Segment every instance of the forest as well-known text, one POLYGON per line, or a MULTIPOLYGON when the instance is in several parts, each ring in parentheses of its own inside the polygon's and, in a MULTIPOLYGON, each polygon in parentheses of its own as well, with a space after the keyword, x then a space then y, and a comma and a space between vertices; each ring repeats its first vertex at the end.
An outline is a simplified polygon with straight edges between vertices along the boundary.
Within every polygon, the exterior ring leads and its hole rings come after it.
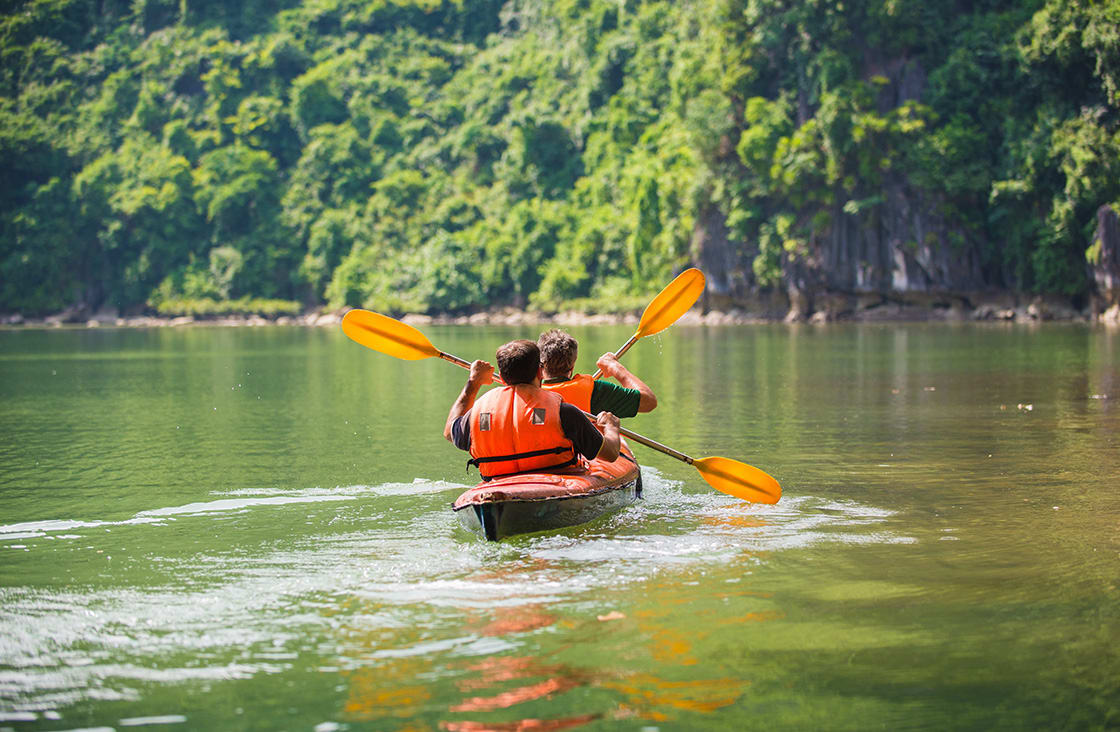
POLYGON ((1119 298, 1106 271, 1118 256, 1102 232, 1120 209, 1120 0, 10 0, 0 3, 0 313, 277 313, 356 306, 392 313, 465 313, 502 306, 548 311, 567 306, 606 310, 638 306, 685 266, 703 266, 712 291, 739 302, 782 298, 807 315, 829 296, 1009 292, 1060 296, 1083 308, 1094 298, 1119 298))

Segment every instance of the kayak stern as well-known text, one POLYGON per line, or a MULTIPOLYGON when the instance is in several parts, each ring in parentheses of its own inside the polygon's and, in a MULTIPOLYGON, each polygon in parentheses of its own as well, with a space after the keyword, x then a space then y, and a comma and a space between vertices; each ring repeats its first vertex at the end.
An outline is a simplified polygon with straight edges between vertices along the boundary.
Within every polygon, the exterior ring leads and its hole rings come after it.
POLYGON ((553 530, 586 523, 641 499, 642 487, 640 469, 627 449, 617 460, 611 463, 595 460, 587 466, 554 473, 538 473, 510 476, 479 484, 460 495, 452 506, 461 525, 493 542, 513 535, 553 530))

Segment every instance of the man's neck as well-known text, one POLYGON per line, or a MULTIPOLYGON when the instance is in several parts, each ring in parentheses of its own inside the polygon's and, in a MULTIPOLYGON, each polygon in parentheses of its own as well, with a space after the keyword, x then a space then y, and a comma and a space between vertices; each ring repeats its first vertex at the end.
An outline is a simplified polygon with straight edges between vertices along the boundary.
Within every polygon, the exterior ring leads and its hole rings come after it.
POLYGON ((546 374, 543 376, 542 383, 548 384, 561 383, 570 380, 574 374, 569 373, 565 375, 563 374, 554 375, 546 374))
POLYGON ((537 389, 541 388, 542 382, 541 377, 536 377, 533 381, 529 382, 525 382, 517 384, 512 385, 513 387, 518 388, 532 387, 537 389))

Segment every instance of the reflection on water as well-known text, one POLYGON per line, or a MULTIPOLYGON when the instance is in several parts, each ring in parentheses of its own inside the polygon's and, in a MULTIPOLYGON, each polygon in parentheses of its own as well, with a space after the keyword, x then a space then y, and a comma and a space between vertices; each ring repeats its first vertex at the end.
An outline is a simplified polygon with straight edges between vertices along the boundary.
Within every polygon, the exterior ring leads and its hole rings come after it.
POLYGON ((631 710, 635 716, 656 721, 670 721, 673 717, 659 708, 682 710, 692 712, 711 712, 735 703, 749 682, 728 678, 682 681, 668 681, 646 674, 635 674, 629 677, 606 683, 608 687, 619 691, 624 697, 623 708, 631 710))
MULTIPOLYGON (((395 363, 320 331, 38 334, 29 339, 0 337, 0 719, 4 725, 60 729, 165 724, 193 728, 456 730, 664 729, 1105 728, 1120 715, 1118 516, 1120 360, 1115 335, 1082 328, 1027 330, 917 327, 680 329, 630 353, 631 366, 658 390, 660 408, 633 421, 632 428, 693 455, 724 455, 757 464, 782 481, 786 496, 775 506, 750 505, 708 489, 691 468, 649 451, 641 453, 646 499, 587 526, 489 544, 460 529, 449 507, 473 479, 440 434, 447 406, 461 387, 462 374, 440 363, 395 363)), ((473 358, 521 331, 444 329, 432 334, 451 352, 473 358)), ((585 353, 609 351, 630 333, 581 330, 585 353)))
POLYGON ((364 666, 351 671, 343 671, 342 676, 348 681, 349 694, 343 710, 343 718, 352 721, 366 722, 392 717, 405 720, 419 716, 421 708, 431 700, 431 691, 426 685, 417 682, 430 670, 430 663, 423 658, 391 659, 376 666, 364 666))
POLYGON ((535 630, 553 625, 557 620, 555 615, 546 611, 543 605, 529 605, 504 608, 494 608, 489 615, 475 630, 483 636, 502 636, 508 634, 525 632, 535 630))
POLYGON ((521 685, 493 695, 471 697, 450 707, 450 712, 487 712, 512 707, 516 705, 555 695, 591 683, 591 677, 575 670, 559 666, 536 666, 533 659, 499 658, 468 666, 468 670, 480 675, 481 683, 488 687, 511 680, 519 681, 540 676, 548 676, 542 681, 521 685), (511 667, 515 674, 511 676, 511 667))
POLYGON ((494 723, 485 723, 466 721, 441 723, 440 727, 451 732, 503 732, 510 731, 519 732, 531 730, 545 732, 553 730, 564 730, 583 726, 600 719, 601 715, 588 714, 559 719, 542 720, 536 719, 525 719, 512 722, 494 723))

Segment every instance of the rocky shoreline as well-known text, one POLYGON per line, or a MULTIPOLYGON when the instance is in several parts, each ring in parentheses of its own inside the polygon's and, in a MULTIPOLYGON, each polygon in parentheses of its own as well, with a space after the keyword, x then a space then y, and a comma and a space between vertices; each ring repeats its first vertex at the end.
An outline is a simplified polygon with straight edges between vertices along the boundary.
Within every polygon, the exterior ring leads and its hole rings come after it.
MULTIPOLYGON (((712 302, 713 298, 687 312, 678 322, 683 325, 721 326, 782 322, 830 323, 851 322, 1001 322, 1014 323, 1063 322, 1095 322, 1120 327, 1120 306, 1077 309, 1066 299, 1037 297, 1022 299, 1010 295, 993 297, 973 306, 966 298, 942 297, 920 302, 884 298, 830 295, 817 297, 809 308, 806 303, 786 302, 782 308, 759 303, 712 302)), ((223 327, 301 326, 312 327, 336 327, 349 308, 331 311, 315 310, 300 315, 269 318, 258 315, 202 317, 188 316, 172 317, 144 315, 122 317, 114 313, 103 312, 91 316, 70 312, 32 319, 21 315, 0 315, 0 329, 64 328, 153 328, 198 326, 223 327)), ((613 313, 588 313, 576 311, 545 313, 502 307, 467 315, 405 314, 399 319, 414 325, 437 324, 472 325, 549 325, 570 326, 632 324, 639 322, 641 312, 613 313)))

